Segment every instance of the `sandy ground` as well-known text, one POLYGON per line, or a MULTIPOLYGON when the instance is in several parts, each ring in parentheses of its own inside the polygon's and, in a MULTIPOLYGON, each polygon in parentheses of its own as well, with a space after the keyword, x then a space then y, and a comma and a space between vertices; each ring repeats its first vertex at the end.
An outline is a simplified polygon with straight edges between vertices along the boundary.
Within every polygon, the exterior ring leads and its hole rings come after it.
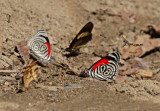
MULTIPOLYGON (((24 66, 15 53, 16 44, 21 41, 28 41, 38 30, 43 29, 47 32, 51 45, 52 51, 52 55, 54 59, 53 63, 59 62, 66 63, 78 73, 82 72, 85 68, 89 68, 92 64, 100 58, 94 55, 97 54, 103 56, 108 52, 112 52, 112 49, 118 47, 120 48, 123 44, 119 37, 120 32, 130 35, 133 30, 139 30, 143 28, 148 24, 154 24, 158 25, 160 22, 159 16, 160 12, 160 0, 127 0, 129 1, 121 0, 66 0, 13 0, 15 1, 7 0, 0 0, 0 31, 2 52, 2 56, 7 57, 7 63, 11 66, 7 67, 3 67, 2 69, 9 69, 11 70, 20 69, 24 66), (68 58, 64 56, 65 52, 64 49, 68 47, 70 43, 78 32, 88 21, 92 21, 94 23, 93 38, 85 47, 81 49, 82 54, 75 57, 68 58), (134 19, 129 19, 123 18, 117 15, 110 15, 110 13, 117 14, 121 11, 124 15, 129 16, 125 12, 133 15, 134 19), (10 22, 8 23, 7 14, 11 15, 10 22)), ((11 78, 9 79, 0 79, 0 111, 78 111, 118 111, 116 110, 125 111, 148 111, 152 110, 156 111, 160 111, 160 75, 156 74, 156 78, 144 79, 139 80, 130 76, 128 78, 127 82, 115 83, 99 82, 82 78, 75 75, 67 75, 63 69, 55 66, 51 63, 46 67, 42 67, 39 75, 39 83, 32 82, 31 87, 26 92, 20 93, 16 93, 18 89, 15 89, 12 82, 11 82, 9 87, 3 87, 9 82, 5 82, 12 79, 17 73, 4 74, 0 72, 1 78, 11 78), (36 87, 37 84, 44 86, 56 86, 63 87, 69 84, 71 88, 67 88, 63 89, 59 88, 56 90, 52 87, 51 88, 36 87), (65 74, 65 78, 61 78, 57 75, 61 72, 65 74)), ((153 60, 159 60, 160 56, 160 52, 155 52, 143 58, 143 59, 148 61, 153 60)), ((152 66, 159 68, 160 63, 156 63, 152 66)))

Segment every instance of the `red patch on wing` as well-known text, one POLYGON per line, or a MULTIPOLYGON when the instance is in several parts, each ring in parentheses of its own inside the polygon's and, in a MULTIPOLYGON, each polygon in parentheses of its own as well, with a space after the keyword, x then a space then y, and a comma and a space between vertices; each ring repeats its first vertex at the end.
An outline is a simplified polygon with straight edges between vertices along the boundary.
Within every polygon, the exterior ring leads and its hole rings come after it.
POLYGON ((108 64, 109 63, 108 59, 102 58, 104 59, 99 60, 94 66, 93 65, 92 72, 99 66, 103 64, 108 64))
POLYGON ((50 52, 51 48, 50 50, 50 44, 46 42, 44 43, 46 44, 48 49, 48 54, 47 52, 48 58, 50 56, 50 52))

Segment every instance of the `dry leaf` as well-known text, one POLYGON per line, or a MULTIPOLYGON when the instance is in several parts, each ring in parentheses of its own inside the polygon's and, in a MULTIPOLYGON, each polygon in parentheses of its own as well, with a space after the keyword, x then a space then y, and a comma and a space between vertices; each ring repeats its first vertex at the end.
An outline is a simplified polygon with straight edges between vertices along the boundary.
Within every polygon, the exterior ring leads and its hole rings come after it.
POLYGON ((4 55, 1 55, 1 60, 2 60, 6 63, 13 66, 13 60, 8 57, 4 55))
POLYGON ((121 72, 125 71, 130 68, 131 68, 131 64, 126 61, 125 61, 121 59, 120 61, 119 70, 120 70, 119 75, 123 74, 121 72))
POLYGON ((144 69, 148 69, 148 65, 143 59, 136 57, 135 58, 129 61, 129 65, 130 64, 132 68, 144 69))
POLYGON ((141 69, 139 69, 137 70, 138 74, 139 75, 143 77, 150 78, 153 76, 153 73, 149 71, 141 69))
POLYGON ((121 15, 122 20, 125 20, 132 16, 132 14, 128 12, 123 11, 122 10, 121 15))
POLYGON ((117 75, 115 79, 114 78, 116 84, 117 83, 122 83, 126 81, 127 81, 128 77, 127 76, 123 76, 117 75))
POLYGON ((121 72, 120 76, 121 75, 125 76, 123 75, 129 75, 136 74, 137 73, 137 69, 135 68, 131 69, 129 69, 125 71, 121 72))
POLYGON ((0 63, 0 69, 4 68, 5 67, 9 67, 10 65, 2 60, 0 60, 1 65, 0 63))
POLYGON ((138 37, 137 35, 137 40, 135 41, 136 45, 137 43, 139 44, 143 44, 143 46, 142 46, 137 47, 131 46, 127 48, 123 49, 123 53, 122 57, 123 59, 127 59, 127 58, 135 56, 136 57, 141 57, 148 52, 158 47, 160 47, 160 39, 156 38, 158 39, 149 39, 151 38, 147 35, 139 35, 138 37))
POLYGON ((23 86, 24 90, 29 87, 30 82, 34 81, 33 80, 37 81, 37 77, 38 69, 39 68, 35 61, 32 59, 30 59, 27 64, 23 77, 23 86))
POLYGON ((46 86, 43 84, 38 84, 37 83, 36 88, 40 88, 51 91, 57 91, 59 89, 64 89, 64 87, 60 86, 46 86))
POLYGON ((27 46, 27 42, 25 41, 20 41, 22 42, 18 42, 17 47, 18 50, 20 54, 26 63, 29 59, 29 47, 27 46))
POLYGON ((148 24, 147 29, 142 29, 143 32, 147 34, 151 35, 151 38, 160 38, 160 27, 159 27, 155 25, 149 25, 148 24))

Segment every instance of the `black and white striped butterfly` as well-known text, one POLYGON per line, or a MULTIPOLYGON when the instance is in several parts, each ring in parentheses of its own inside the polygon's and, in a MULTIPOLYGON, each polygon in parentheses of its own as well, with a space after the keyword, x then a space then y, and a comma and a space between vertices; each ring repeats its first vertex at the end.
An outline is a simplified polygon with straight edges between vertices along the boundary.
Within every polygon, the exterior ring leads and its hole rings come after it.
POLYGON ((29 40, 28 45, 30 48, 30 52, 37 56, 41 60, 46 63, 50 63, 48 62, 50 61, 52 57, 51 56, 51 49, 50 45, 49 40, 45 31, 43 30, 39 30, 36 35, 29 40))
POLYGON ((116 53, 112 53, 107 56, 106 57, 101 59, 94 64, 88 69, 85 70, 85 74, 86 72, 90 77, 95 78, 102 81, 109 80, 111 80, 115 78, 118 73, 119 69, 119 64, 118 66, 120 59, 120 53, 118 52, 114 52, 116 53))

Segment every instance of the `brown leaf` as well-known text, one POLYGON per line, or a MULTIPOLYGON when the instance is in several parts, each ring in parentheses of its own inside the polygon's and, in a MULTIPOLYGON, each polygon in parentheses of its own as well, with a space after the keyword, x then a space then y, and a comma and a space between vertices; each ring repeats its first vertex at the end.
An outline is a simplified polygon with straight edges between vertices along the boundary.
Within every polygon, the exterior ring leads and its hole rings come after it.
POLYGON ((25 62, 29 60, 29 47, 27 46, 27 42, 26 41, 22 41, 17 43, 17 48, 20 54, 25 61, 25 62))
POLYGON ((116 83, 122 83, 126 81, 127 81, 128 77, 127 76, 123 76, 117 75, 115 79, 114 79, 116 83))
POLYGON ((51 91, 57 91, 59 89, 64 89, 64 87, 60 86, 46 86, 43 84, 38 84, 37 83, 36 88, 40 88, 51 91))
POLYGON ((132 16, 132 14, 128 12, 124 11, 123 12, 122 10, 121 15, 122 20, 125 20, 132 16))
POLYGON ((153 73, 147 70, 139 69, 137 71, 138 75, 143 76, 141 77, 151 78, 153 75, 153 73))
POLYGON ((121 75, 125 76, 123 75, 129 75, 136 74, 137 73, 137 69, 135 68, 131 69, 129 69, 125 71, 121 72, 120 76, 121 75))
POLYGON ((10 65, 13 65, 13 60, 12 60, 8 57, 4 55, 1 55, 1 61, 2 59, 5 63, 2 64, 4 65, 6 63, 10 65))
POLYGON ((5 67, 9 67, 10 65, 2 60, 0 60, 1 65, 0 63, 0 69, 4 68, 5 67))
POLYGON ((29 87, 30 82, 34 81, 33 80, 37 81, 37 77, 38 69, 39 68, 37 64, 36 65, 36 61, 35 63, 33 59, 30 59, 27 64, 23 77, 23 86, 24 90, 29 87))
POLYGON ((160 38, 160 27, 155 25, 148 25, 146 30, 145 28, 144 30, 142 29, 143 32, 147 34, 151 35, 152 38, 160 38))
POLYGON ((143 59, 136 57, 135 58, 129 61, 129 63, 131 66, 131 68, 146 69, 148 69, 148 65, 143 59))
POLYGON ((131 67, 129 63, 121 59, 120 60, 120 64, 122 65, 119 66, 119 70, 122 71, 124 71, 130 68, 131 67))
POLYGON ((156 38, 158 39, 149 39, 151 38, 147 35, 139 35, 138 37, 137 35, 137 40, 134 42, 137 44, 143 44, 143 46, 137 46, 139 47, 131 46, 127 48, 125 48, 123 49, 123 53, 122 57, 123 59, 127 59, 127 58, 135 56, 136 57, 140 57, 144 55, 146 53, 158 47, 160 47, 160 39, 156 38))

